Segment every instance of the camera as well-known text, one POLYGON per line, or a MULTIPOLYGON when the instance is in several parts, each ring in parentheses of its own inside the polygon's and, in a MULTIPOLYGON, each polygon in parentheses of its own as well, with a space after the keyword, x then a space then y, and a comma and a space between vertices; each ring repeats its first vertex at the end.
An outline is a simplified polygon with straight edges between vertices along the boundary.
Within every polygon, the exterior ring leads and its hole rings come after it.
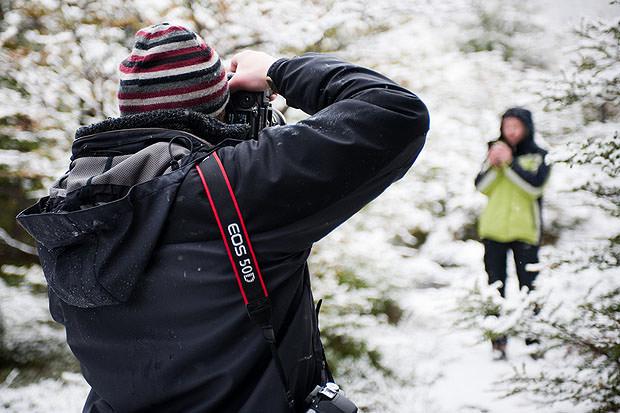
POLYGON ((357 407, 352 401, 345 397, 344 393, 336 383, 329 382, 322 386, 316 386, 312 392, 308 396, 305 401, 308 406, 306 413, 355 413, 358 411, 357 407))
MULTIPOLYGON (((225 110, 226 114, 226 123, 237 124, 248 124, 250 128, 247 138, 252 139, 257 139, 259 131, 266 127, 286 124, 284 116, 276 109, 272 107, 269 97, 271 93, 267 91, 256 92, 244 91, 238 91, 231 94, 225 110)), ((229 75, 229 79, 233 76, 229 75)))

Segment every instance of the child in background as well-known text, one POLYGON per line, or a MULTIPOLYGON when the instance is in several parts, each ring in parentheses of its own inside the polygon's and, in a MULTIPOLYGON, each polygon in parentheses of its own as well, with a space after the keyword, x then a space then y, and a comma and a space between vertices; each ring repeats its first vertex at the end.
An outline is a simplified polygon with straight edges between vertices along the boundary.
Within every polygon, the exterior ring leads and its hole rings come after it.
MULTIPOLYGON (((502 116, 499 139, 489 143, 487 157, 480 172, 475 179, 476 188, 488 197, 488 203, 479 220, 478 233, 485 247, 484 261, 489 283, 501 281, 500 294, 505 295, 506 270, 508 250, 512 250, 516 267, 520 287, 526 286, 531 290, 539 269, 538 253, 541 237, 542 220, 541 213, 543 187, 549 175, 550 167, 545 161, 547 152, 536 145, 534 138, 534 128, 531 111, 521 108, 511 108, 502 116)), ((498 353, 501 360, 506 358, 507 337, 501 337, 492 341, 493 350, 498 353)), ((530 344, 536 340, 528 339, 526 343, 530 344)))

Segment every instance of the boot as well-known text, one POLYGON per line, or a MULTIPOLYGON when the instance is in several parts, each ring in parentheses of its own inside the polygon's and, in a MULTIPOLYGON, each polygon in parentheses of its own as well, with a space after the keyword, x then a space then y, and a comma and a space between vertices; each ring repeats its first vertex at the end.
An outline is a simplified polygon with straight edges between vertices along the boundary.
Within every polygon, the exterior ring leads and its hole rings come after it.
POLYGON ((491 341, 494 355, 494 360, 507 360, 507 355, 506 351, 507 343, 507 338, 505 335, 491 341))
POLYGON ((529 354, 532 359, 537 360, 544 357, 544 351, 538 345, 540 344, 540 340, 538 338, 528 337, 524 339, 527 346, 534 346, 533 350, 531 350, 529 354))

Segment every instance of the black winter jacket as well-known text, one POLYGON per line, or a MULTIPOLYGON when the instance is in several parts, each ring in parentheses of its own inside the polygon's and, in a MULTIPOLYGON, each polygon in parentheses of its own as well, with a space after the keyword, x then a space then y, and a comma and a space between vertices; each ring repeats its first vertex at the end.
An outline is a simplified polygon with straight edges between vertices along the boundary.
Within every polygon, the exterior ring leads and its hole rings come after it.
MULTIPOLYGON (((164 111, 109 120, 78 130, 69 171, 39 203, 21 213, 17 218, 35 239, 49 287, 50 310, 55 320, 65 325, 68 342, 91 388, 84 412, 287 412, 284 395, 270 352, 258 328, 249 320, 222 241, 197 171, 190 162, 197 157, 196 148, 244 133, 243 127, 223 124, 203 115, 185 111, 164 111), (169 150, 184 166, 172 171, 169 150)), ((312 245, 346 220, 406 173, 422 149, 429 124, 427 109, 417 96, 378 73, 325 55, 311 53, 275 62, 267 72, 290 106, 301 109, 312 116, 295 124, 264 129, 257 140, 249 140, 217 149, 237 199, 273 303, 274 321, 281 357, 298 405, 320 379, 321 349, 307 264, 312 245)))

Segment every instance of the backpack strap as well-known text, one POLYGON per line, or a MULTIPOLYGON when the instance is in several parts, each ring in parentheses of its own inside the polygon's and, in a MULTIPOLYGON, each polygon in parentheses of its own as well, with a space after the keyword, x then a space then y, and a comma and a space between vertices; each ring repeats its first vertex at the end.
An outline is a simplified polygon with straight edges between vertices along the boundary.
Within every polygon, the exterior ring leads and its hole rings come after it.
POLYGON ((289 408, 294 412, 294 401, 277 349, 276 337, 272 323, 272 317, 271 304, 266 286, 238 204, 227 174, 216 151, 203 161, 196 164, 196 169, 200 178, 222 238, 228 256, 244 303, 250 319, 261 328, 264 338, 269 344, 274 361, 284 389, 289 408))

